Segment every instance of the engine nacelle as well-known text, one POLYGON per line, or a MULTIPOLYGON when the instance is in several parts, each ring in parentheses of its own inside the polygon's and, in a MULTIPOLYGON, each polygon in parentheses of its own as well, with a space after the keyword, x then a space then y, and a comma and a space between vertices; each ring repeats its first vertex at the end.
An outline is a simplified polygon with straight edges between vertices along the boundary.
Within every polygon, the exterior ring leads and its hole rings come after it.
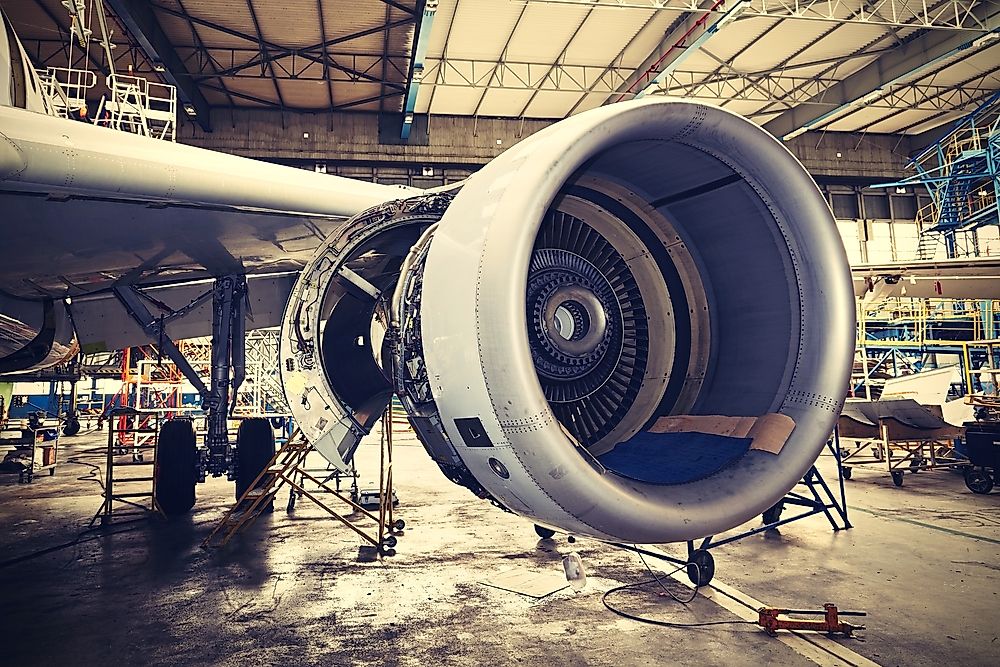
POLYGON ((70 316, 64 303, 50 299, 37 301, 15 298, 0 292, 0 329, 0 374, 19 373, 40 370, 70 361, 80 350, 70 316))
POLYGON ((793 487, 815 460, 834 426, 848 386, 854 343, 853 299, 847 260, 829 208, 807 172, 779 142, 747 120, 713 106, 660 99, 609 105, 557 123, 516 145, 453 191, 392 203, 360 217, 331 238, 303 274, 286 313, 282 345, 284 386, 303 433, 334 462, 342 466, 395 390, 423 444, 451 479, 537 523, 596 538, 641 543, 679 541, 721 532, 760 514, 793 487))

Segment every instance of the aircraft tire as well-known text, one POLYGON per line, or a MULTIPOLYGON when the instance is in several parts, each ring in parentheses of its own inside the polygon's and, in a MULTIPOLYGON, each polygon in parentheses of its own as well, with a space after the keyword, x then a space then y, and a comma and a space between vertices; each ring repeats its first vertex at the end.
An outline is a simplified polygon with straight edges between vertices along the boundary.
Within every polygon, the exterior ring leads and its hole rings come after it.
POLYGON ((192 423, 188 420, 175 419, 165 422, 160 430, 154 465, 155 489, 156 504, 166 516, 178 516, 188 513, 195 504, 196 466, 197 452, 195 435, 192 423))

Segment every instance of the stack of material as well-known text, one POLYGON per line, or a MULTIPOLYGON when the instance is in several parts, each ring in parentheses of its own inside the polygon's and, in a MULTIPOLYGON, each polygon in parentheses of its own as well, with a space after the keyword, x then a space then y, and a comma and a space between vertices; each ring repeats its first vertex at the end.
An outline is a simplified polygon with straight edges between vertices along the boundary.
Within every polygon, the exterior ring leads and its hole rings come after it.
POLYGON ((856 466, 873 467, 890 473, 896 486, 901 486, 904 471, 914 472, 936 468, 965 465, 965 461, 954 454, 954 441, 964 435, 964 429, 944 421, 941 405, 922 405, 911 399, 872 401, 847 401, 838 423, 842 448, 853 440, 855 449, 844 448, 841 453, 845 477, 851 477, 851 468, 856 466))

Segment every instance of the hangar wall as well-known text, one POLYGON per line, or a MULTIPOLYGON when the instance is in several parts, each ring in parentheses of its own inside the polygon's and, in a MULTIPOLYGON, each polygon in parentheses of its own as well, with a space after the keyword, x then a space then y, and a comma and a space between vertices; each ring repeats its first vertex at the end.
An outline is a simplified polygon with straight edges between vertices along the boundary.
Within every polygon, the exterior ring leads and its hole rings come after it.
MULTIPOLYGON (((428 188, 461 180, 522 139, 550 124, 549 120, 448 116, 418 117, 409 144, 398 140, 399 114, 350 113, 305 113, 260 109, 214 109, 212 120, 213 132, 207 133, 194 123, 183 123, 177 141, 207 148, 363 180, 428 188)), ((897 179, 906 174, 907 156, 914 147, 907 136, 815 132, 802 135, 785 143, 815 178, 835 213, 850 260, 854 263, 906 260, 915 257, 918 240, 917 211, 930 202, 925 192, 891 191, 867 187, 872 183, 897 179)))
MULTIPOLYGON (((212 113, 213 132, 207 133, 191 122, 183 123, 178 136, 180 142, 250 157, 273 160, 304 160, 393 164, 481 166, 523 138, 549 125, 549 120, 455 116, 418 117, 410 142, 405 144, 399 140, 400 114, 349 113, 301 113, 259 109, 215 109, 212 113)), ((839 133, 805 133, 786 144, 814 176, 865 181, 896 179, 904 174, 906 158, 911 149, 909 137, 839 133)))

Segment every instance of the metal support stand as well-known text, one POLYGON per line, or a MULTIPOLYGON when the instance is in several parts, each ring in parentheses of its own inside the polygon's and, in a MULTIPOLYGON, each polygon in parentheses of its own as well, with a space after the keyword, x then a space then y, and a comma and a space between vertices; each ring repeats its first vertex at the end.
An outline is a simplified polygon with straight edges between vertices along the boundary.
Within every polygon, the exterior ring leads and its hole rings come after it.
POLYGON ((695 586, 705 586, 714 578, 715 564, 710 550, 755 535, 776 529, 787 524, 819 514, 824 515, 835 532, 853 527, 849 520, 839 444, 839 433, 835 430, 833 438, 826 445, 837 461, 839 492, 837 496, 814 465, 807 471, 798 485, 806 488, 801 493, 793 489, 780 501, 766 511, 763 516, 763 525, 720 540, 715 540, 715 536, 708 536, 697 542, 693 540, 686 541, 687 559, 683 560, 632 545, 612 543, 616 547, 686 567, 688 577, 695 586), (803 509, 793 516, 781 520, 780 516, 787 504, 803 509))
POLYGON ((154 454, 159 430, 158 415, 154 413, 143 413, 127 407, 113 409, 109 414, 107 447, 102 491, 103 502, 90 521, 89 526, 100 520, 101 526, 111 522, 113 518, 141 516, 157 510, 155 498, 155 455, 147 457, 144 453, 154 454), (116 457, 125 453, 125 445, 132 454, 131 461, 116 461, 116 457), (137 467, 131 476, 124 476, 130 468, 137 467), (128 505, 127 510, 116 505, 128 505))
POLYGON ((229 438, 227 421, 231 411, 231 396, 235 396, 245 377, 245 349, 246 319, 245 306, 247 287, 245 275, 225 275, 216 279, 212 290, 201 295, 182 308, 174 310, 148 297, 132 284, 116 285, 113 291, 128 313, 141 327, 160 352, 169 357, 198 391, 202 399, 202 407, 208 412, 206 441, 199 458, 199 481, 204 481, 207 473, 217 477, 225 474, 229 480, 235 479, 235 459, 229 438), (211 387, 206 385, 166 331, 166 324, 185 316, 210 298, 213 306, 212 360, 211 387), (164 313, 155 317, 146 305, 147 300, 164 313))

